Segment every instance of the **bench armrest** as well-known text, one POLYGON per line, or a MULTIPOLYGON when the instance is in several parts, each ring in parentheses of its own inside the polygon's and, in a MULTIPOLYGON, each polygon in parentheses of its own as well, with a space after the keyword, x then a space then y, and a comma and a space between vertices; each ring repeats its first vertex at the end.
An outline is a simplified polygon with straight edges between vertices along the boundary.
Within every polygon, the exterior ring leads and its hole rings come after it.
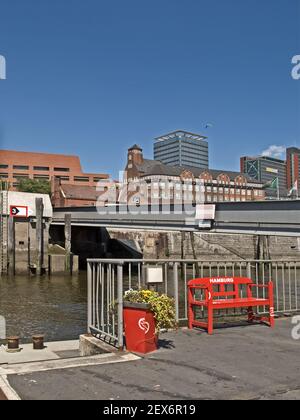
POLYGON ((254 284, 249 284, 250 289, 251 288, 253 287, 262 288, 269 288, 270 285, 268 284, 269 285, 254 284))
POLYGON ((210 289, 206 286, 196 285, 198 286, 189 285, 188 287, 191 289, 199 289, 208 290, 210 289))

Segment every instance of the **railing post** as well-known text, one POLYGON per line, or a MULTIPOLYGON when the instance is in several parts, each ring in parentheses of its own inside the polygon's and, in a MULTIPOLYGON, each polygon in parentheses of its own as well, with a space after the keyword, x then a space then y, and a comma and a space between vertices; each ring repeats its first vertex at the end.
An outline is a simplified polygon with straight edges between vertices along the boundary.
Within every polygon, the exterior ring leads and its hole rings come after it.
POLYGON ((173 274, 174 290, 175 306, 176 320, 178 323, 179 319, 179 298, 178 279, 178 263, 175 262, 173 268, 173 274))
POLYGON ((248 262, 247 265, 247 277, 251 279, 252 273, 251 266, 251 262, 248 262))
POLYGON ((118 264, 117 269, 117 273, 118 303, 118 344, 119 350, 123 350, 123 266, 122 264, 118 264))
POLYGON ((87 279, 88 285, 87 283, 88 295, 88 333, 91 333, 90 327, 92 326, 92 310, 93 312, 92 304, 93 306, 92 297, 92 264, 93 263, 89 262, 87 264, 87 279))

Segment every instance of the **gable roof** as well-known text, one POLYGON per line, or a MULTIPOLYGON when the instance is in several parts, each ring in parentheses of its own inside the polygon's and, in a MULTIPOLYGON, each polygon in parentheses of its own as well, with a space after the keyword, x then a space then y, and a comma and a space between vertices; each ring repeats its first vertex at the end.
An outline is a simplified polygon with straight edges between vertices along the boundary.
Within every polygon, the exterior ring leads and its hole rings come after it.
POLYGON ((219 170, 212 169, 198 168, 186 166, 172 166, 164 164, 158 160, 154 160, 144 159, 142 164, 136 166, 138 170, 141 174, 141 176, 156 176, 154 175, 162 176, 180 176, 183 171, 188 171, 192 172, 197 179, 202 173, 206 172, 212 175, 215 180, 220 174, 225 174, 229 177, 231 181, 234 181, 238 176, 242 176, 246 178, 248 182, 254 182, 260 185, 260 182, 254 180, 247 175, 240 172, 235 171, 219 170))
POLYGON ((60 187, 62 192, 66 199, 70 199, 87 200, 95 201, 99 198, 98 197, 105 193, 105 191, 97 191, 97 187, 87 186, 80 186, 68 184, 62 184, 60 187))

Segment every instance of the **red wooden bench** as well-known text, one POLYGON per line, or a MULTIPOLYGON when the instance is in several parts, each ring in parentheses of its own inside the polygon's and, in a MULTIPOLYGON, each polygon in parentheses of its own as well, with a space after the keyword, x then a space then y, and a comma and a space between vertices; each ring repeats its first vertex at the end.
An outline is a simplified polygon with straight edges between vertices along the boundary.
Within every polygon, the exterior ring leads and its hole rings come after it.
POLYGON ((268 285, 254 284, 252 280, 248 278, 236 277, 216 277, 214 278, 207 278, 191 280, 188 284, 188 310, 189 328, 198 327, 207 329, 209 335, 213 333, 214 310, 234 308, 247 308, 248 312, 248 322, 258 321, 267 322, 272 327, 274 327, 274 311, 273 284, 271 281, 268 285), (208 318, 208 322, 201 322, 195 319, 195 315, 194 311, 195 307, 207 308, 208 318), (254 307, 269 307, 269 316, 255 316, 253 310, 254 307), (267 289, 268 298, 258 298, 254 297, 252 292, 254 288, 263 289, 267 289), (242 289, 245 288, 245 297, 242 297, 242 289), (196 296, 197 292, 201 295, 200 299, 196 296))

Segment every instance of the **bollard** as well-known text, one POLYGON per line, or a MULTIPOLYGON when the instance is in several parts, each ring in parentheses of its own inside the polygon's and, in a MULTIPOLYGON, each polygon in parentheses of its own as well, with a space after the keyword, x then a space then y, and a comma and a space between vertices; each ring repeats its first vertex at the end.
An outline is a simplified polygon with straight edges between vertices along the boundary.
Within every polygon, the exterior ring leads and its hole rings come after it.
POLYGON ((32 337, 33 345, 33 349, 36 350, 43 350, 45 348, 44 343, 44 335, 36 335, 32 337))
POLYGON ((8 350, 18 350, 19 348, 19 337, 17 336, 7 337, 7 346, 8 350))

